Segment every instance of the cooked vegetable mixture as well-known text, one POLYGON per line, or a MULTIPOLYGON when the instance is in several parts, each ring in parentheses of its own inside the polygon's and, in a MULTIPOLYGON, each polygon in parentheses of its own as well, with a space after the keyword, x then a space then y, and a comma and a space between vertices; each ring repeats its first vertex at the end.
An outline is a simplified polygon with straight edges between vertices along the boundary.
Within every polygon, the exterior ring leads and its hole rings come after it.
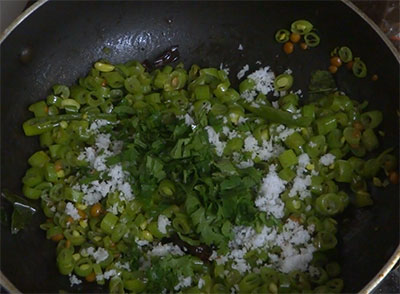
MULTIPOLYGON (((36 116, 22 124, 26 135, 39 135, 42 149, 31 156, 28 161, 31 167, 23 178, 23 192, 29 199, 40 199, 42 208, 48 219, 41 227, 46 231, 47 238, 57 242, 57 265, 61 274, 69 275, 72 287, 85 281, 108 285, 110 293, 236 293, 341 292, 340 265, 331 258, 337 244, 337 221, 332 217, 343 212, 350 201, 360 207, 373 204, 365 181, 374 178, 383 167, 388 174, 395 170, 397 160, 387 150, 375 158, 364 160, 364 155, 380 146, 376 129, 382 121, 381 111, 365 111, 366 105, 338 92, 330 72, 318 71, 312 75, 310 91, 315 99, 311 104, 300 103, 300 91, 290 91, 295 77, 290 70, 274 74, 269 67, 261 67, 241 81, 238 91, 232 87, 225 71, 193 65, 188 71, 180 64, 174 68, 168 65, 150 72, 137 61, 114 65, 101 61, 95 63, 88 76, 71 87, 56 85, 46 100, 35 103, 28 108, 36 116)), ((309 23, 299 23, 293 28, 300 34, 310 33, 309 23)))

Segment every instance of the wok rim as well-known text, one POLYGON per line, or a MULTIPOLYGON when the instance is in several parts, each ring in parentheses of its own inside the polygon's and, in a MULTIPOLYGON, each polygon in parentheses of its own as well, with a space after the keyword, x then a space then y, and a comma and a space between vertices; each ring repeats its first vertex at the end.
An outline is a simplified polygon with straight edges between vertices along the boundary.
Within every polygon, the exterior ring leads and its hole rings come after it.
MULTIPOLYGON (((368 23, 390 50, 400 66, 400 53, 393 44, 374 21, 365 14, 365 13, 349 0, 339 0, 351 9, 366 22, 368 23)), ((400 259, 400 244, 399 244, 390 258, 376 275, 359 292, 360 294, 369 293, 376 288, 381 281, 386 277, 400 259)), ((0 35, 0 46, 13 31, 26 19, 34 12, 50 0, 38 0, 19 15, 0 35)), ((10 293, 14 293, 23 294, 3 273, 0 268, 0 284, 10 293)))

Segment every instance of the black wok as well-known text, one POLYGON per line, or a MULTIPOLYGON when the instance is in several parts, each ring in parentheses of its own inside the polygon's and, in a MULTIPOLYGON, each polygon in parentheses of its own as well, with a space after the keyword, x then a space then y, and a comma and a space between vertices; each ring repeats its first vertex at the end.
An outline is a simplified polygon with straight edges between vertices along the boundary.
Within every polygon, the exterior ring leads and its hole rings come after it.
MULTIPOLYGON (((294 87, 306 89, 311 70, 328 68, 330 50, 339 45, 347 45, 367 63, 369 72, 379 74, 379 80, 373 83, 368 79, 358 79, 343 70, 336 77, 340 89, 357 99, 367 99, 371 108, 383 110, 385 119, 382 128, 386 134, 382 149, 391 146, 398 146, 399 126, 396 111, 399 106, 399 60, 374 28, 343 2, 337 1, 300 2, 296 1, 262 2, 149 2, 51 1, 36 9, 3 40, 1 47, 1 186, 21 195, 21 179, 27 167, 27 158, 38 146, 37 139, 24 137, 20 124, 29 117, 27 106, 33 102, 46 97, 51 86, 56 83, 73 84, 78 77, 85 75, 94 61, 104 58, 116 63, 134 59, 141 60, 154 58, 171 45, 179 45, 181 60, 188 66, 194 63, 204 66, 218 66, 222 62, 230 67, 232 81, 237 85, 236 73, 244 64, 249 64, 251 69, 255 69, 257 60, 279 72, 288 67, 292 69, 296 78, 294 87), (309 19, 318 29, 322 38, 321 45, 310 51, 298 51, 287 57, 273 38, 275 30, 289 26, 292 21, 300 18, 309 19), (22 63, 18 54, 27 47, 31 49, 31 61, 22 63), (112 49, 108 55, 104 50, 104 46, 112 49), (243 45, 244 51, 238 51, 239 43, 243 45)), ((391 185, 385 190, 372 189, 375 206, 363 209, 349 208, 340 222, 339 248, 337 258, 342 262, 345 292, 358 292, 367 285, 389 260, 393 262, 398 254, 399 234, 399 187, 391 185)), ((11 235, 9 228, 1 227, 1 271, 21 292, 57 292, 61 289, 70 291, 68 278, 59 274, 55 264, 55 244, 45 239, 44 232, 39 229, 39 225, 45 218, 37 213, 29 227, 16 235, 11 235)), ((83 284, 79 291, 102 291, 83 284)))

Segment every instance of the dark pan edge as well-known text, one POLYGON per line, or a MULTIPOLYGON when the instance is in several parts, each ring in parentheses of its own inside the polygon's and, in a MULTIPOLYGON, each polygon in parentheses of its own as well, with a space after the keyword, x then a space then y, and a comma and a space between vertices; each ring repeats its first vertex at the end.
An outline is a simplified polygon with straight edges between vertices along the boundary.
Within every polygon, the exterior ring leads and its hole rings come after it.
POLYGON ((362 294, 367 294, 372 292, 378 285, 389 273, 396 264, 400 259, 400 245, 398 245, 398 246, 393 254, 386 264, 383 267, 376 275, 359 293, 362 294))
POLYGON ((6 277, 0 270, 0 285, 5 288, 8 292, 9 293, 23 294, 6 278, 6 277))
POLYGON ((25 10, 0 34, 0 46, 5 40, 20 23, 21 23, 31 14, 44 4, 50 0, 39 0, 33 4, 28 8, 25 10))
POLYGON ((340 0, 360 16, 364 21, 368 23, 375 32, 379 35, 382 40, 391 51, 392 53, 396 58, 399 64, 400 64, 400 53, 386 35, 372 19, 368 17, 365 13, 349 0, 340 0))
MULTIPOLYGON (((23 21, 40 7, 44 4, 50 0, 39 0, 25 10, 0 34, 0 46, 18 25, 22 23, 23 21)), ((23 293, 11 282, 10 282, 0 269, 0 285, 5 288, 8 293, 12 293, 21 294, 23 293)))

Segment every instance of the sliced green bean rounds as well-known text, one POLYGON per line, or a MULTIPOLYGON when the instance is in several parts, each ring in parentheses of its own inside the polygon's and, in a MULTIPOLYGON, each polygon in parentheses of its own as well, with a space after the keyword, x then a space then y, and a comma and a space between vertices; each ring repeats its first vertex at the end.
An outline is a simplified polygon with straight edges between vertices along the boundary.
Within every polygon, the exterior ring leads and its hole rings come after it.
POLYGON ((341 60, 346 63, 351 61, 352 59, 353 61, 353 55, 351 49, 349 47, 343 46, 342 48, 341 46, 337 53, 341 60))
POLYGON ((94 66, 95 68, 101 72, 109 72, 113 71, 115 67, 113 65, 101 62, 96 62, 94 66))
POLYGON ((320 37, 314 32, 309 32, 304 35, 304 40, 306 44, 310 47, 315 47, 319 45, 320 41, 320 37))
POLYGON ((362 78, 366 77, 367 73, 367 67, 365 63, 361 60, 359 58, 355 58, 354 61, 352 69, 353 73, 356 77, 362 78))
MULTIPOLYGON (((379 148, 379 126, 384 118, 378 110, 365 111, 366 105, 337 92, 333 81, 329 81, 329 91, 322 87, 321 98, 303 106, 301 94, 292 91, 294 79, 289 70, 275 77, 271 72, 267 94, 260 90, 263 81, 248 77, 239 84, 239 91, 234 88, 225 72, 216 68, 204 68, 194 65, 187 71, 181 63, 175 67, 168 65, 150 72, 136 61, 115 65, 100 61, 95 63, 89 74, 74 86, 56 85, 51 96, 28 107, 34 117, 22 124, 26 136, 40 135, 40 149, 28 158, 29 168, 22 179, 22 192, 28 199, 38 199, 48 220, 41 226, 49 240, 56 242, 57 266, 61 274, 107 286, 110 293, 160 293, 165 292, 198 293, 224 293, 234 291, 242 293, 279 293, 321 291, 340 292, 343 287, 339 267, 329 252, 337 246, 338 223, 335 218, 351 203, 361 208, 373 204, 373 199, 368 191, 367 179, 383 187, 379 172, 382 168, 389 174, 395 173, 397 159, 387 150, 377 157, 366 160, 359 158, 379 148), (309 263, 283 268, 287 255, 302 256, 297 247, 283 246, 277 241, 288 237, 300 242, 299 248, 309 248, 312 253, 309 263), (349 193, 343 191, 343 185, 349 186, 349 193)), ((282 29, 275 34, 276 41, 282 43, 299 41, 299 33, 310 48, 317 46, 320 40, 309 21, 300 20, 293 23, 290 31, 282 29)), ((352 60, 352 52, 341 46, 336 52, 343 61, 352 60)))
POLYGON ((291 88, 293 84, 293 77, 289 74, 281 74, 275 78, 274 84, 275 90, 280 91, 285 91, 291 88))

